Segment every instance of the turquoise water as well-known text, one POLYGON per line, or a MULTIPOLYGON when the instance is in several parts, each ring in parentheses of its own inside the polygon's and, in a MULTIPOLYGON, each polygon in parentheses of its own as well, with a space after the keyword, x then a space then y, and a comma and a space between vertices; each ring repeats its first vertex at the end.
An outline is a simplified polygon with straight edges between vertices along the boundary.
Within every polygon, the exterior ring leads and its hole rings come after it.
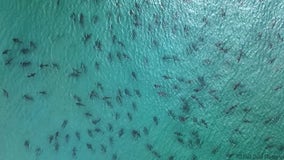
POLYGON ((284 109, 284 52, 284 2, 280 0, 234 0, 230 1, 202 0, 143 0, 139 1, 123 0, 36 0, 32 1, 8 0, 0 0, 0 49, 1 53, 0 82, 1 91, 0 102, 0 160, 50 160, 75 159, 86 160, 90 159, 105 160, 204 160, 243 159, 284 159, 283 115, 284 109))

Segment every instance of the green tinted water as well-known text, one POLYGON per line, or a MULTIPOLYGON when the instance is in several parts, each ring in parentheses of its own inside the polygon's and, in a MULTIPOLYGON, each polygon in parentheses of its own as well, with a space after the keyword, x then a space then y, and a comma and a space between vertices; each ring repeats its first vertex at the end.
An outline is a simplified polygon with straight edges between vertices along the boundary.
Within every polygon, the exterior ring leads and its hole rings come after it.
POLYGON ((60 159, 118 159, 122 160, 171 159, 183 160, 232 159, 284 159, 283 118, 284 93, 283 89, 284 75, 283 70, 284 4, 281 0, 269 1, 189 1, 150 0, 138 1, 60 0, 38 1, 0 0, 0 23, 1 49, 0 85, 2 92, 0 99, 0 160, 60 159))

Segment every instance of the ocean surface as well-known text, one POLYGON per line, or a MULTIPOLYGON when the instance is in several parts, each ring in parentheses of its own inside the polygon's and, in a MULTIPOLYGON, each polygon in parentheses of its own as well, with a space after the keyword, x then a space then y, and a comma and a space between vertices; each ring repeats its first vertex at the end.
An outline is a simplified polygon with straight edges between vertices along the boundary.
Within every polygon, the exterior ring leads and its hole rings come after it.
POLYGON ((0 0, 0 130, 0 160, 162 160, 199 160, 254 159, 284 160, 284 26, 284 1, 278 0, 143 0, 0 0))

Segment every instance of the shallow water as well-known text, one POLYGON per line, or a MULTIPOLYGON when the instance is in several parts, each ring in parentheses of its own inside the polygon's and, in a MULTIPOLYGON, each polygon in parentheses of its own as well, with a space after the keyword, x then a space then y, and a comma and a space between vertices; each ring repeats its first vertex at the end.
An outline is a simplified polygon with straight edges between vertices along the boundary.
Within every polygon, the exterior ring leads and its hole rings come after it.
POLYGON ((121 0, 114 1, 90 0, 34 0, 33 2, 16 0, 0 0, 0 35, 1 39, 0 84, 1 89, 0 104, 0 160, 63 159, 133 160, 160 159, 188 160, 253 159, 284 159, 283 115, 284 109, 284 56, 283 52, 284 46, 284 3, 280 0, 253 1, 235 0, 226 2, 214 0, 207 1, 183 0, 174 1, 166 0, 143 0, 139 1, 121 0))

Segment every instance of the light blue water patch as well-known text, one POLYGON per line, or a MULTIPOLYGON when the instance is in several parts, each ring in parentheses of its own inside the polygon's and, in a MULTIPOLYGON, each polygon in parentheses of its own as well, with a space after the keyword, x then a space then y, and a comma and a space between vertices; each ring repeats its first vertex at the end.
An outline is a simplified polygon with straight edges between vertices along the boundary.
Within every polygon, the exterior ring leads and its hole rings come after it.
POLYGON ((284 4, 281 0, 253 1, 235 0, 231 1, 165 0, 143 0, 139 1, 115 0, 104 1, 98 0, 59 0, 37 1, 0 0, 0 34, 1 38, 0 85, 1 89, 0 104, 0 160, 60 159, 139 160, 155 159, 168 160, 272 159, 284 159, 283 118, 284 93, 283 89, 284 75, 283 68, 284 4))

